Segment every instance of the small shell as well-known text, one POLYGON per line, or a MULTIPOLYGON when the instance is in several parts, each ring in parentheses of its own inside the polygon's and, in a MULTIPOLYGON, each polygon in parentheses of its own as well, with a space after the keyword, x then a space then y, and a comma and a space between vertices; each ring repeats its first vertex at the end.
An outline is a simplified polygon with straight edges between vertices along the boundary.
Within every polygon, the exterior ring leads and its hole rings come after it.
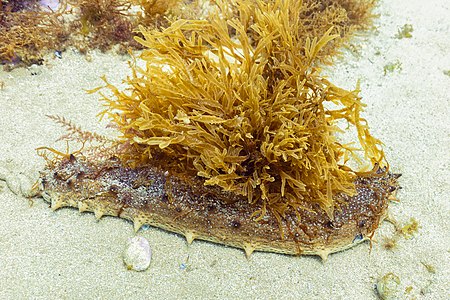
POLYGON ((393 273, 388 273, 377 281, 376 285, 376 289, 380 299, 385 300, 391 300, 400 299, 400 292, 399 288, 400 282, 400 278, 396 275, 393 273))
POLYGON ((123 260, 128 270, 145 271, 149 267, 151 260, 152 252, 148 241, 145 237, 137 236, 130 239, 129 237, 126 248, 123 254, 123 260))

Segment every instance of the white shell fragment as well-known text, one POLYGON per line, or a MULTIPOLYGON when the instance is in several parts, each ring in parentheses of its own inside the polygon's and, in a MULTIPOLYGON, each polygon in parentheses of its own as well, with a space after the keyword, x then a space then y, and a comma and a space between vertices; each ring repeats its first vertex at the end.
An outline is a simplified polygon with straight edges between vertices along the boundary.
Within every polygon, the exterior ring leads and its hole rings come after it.
MULTIPOLYGON (((35 183, 38 178, 34 178, 29 177, 23 173, 18 171, 13 168, 15 168, 12 162, 8 162, 0 161, 0 181, 4 181, 9 189, 16 195, 26 197, 32 197, 36 196, 39 192, 35 187, 35 183)), ((1 191, 1 185, 0 188, 1 191)))
POLYGON ((400 295, 400 291, 399 287, 400 283, 400 278, 396 275, 392 273, 388 273, 377 281, 376 285, 376 289, 380 299, 385 300, 394 300, 401 299, 400 295))
POLYGON ((123 260, 128 270, 144 271, 150 266, 152 252, 148 241, 145 237, 137 236, 130 239, 129 237, 126 248, 123 254, 123 260))

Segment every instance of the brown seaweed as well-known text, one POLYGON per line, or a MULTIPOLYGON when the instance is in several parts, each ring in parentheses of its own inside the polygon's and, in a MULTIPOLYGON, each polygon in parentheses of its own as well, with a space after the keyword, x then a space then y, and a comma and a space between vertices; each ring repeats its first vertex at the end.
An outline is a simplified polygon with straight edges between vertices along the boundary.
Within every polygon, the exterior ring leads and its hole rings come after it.
MULTIPOLYGON (((166 28, 170 23, 180 19, 207 19, 210 12, 216 11, 228 1, 186 0, 67 0, 61 1, 57 11, 52 11, 38 4, 36 0, 22 1, 11 1, 1 0, 0 5, 0 62, 5 63, 16 63, 20 61, 25 65, 42 62, 43 56, 51 50, 61 50, 74 45, 82 54, 91 49, 109 50, 113 48, 124 54, 128 48, 138 49, 143 46, 132 38, 137 34, 135 30, 140 26, 153 29, 166 28)), ((298 15, 301 28, 299 42, 303 43, 308 38, 320 37, 332 26, 332 34, 340 35, 322 50, 319 56, 321 62, 328 63, 346 41, 359 30, 368 28, 373 17, 372 11, 375 2, 371 0, 306 0, 300 2, 298 15)), ((222 12, 229 18, 236 17, 240 13, 230 1, 229 10, 222 12)), ((247 22, 251 23, 255 16, 249 15, 247 22)), ((256 5, 255 1, 246 5, 256 5)), ((273 0, 263 2, 270 4, 273 0)))
POLYGON ((37 4, 37 1, 0 1, 0 63, 20 63, 24 65, 39 64, 43 61, 43 55, 50 50, 64 50, 68 37, 68 33, 65 29, 64 25, 64 21, 62 17, 63 11, 50 11, 37 4))

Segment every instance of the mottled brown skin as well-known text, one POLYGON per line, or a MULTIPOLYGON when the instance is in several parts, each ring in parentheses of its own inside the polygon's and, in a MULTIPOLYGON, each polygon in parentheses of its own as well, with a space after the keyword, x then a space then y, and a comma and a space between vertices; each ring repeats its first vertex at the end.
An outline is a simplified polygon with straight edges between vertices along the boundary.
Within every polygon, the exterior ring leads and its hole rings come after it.
POLYGON ((333 197, 340 206, 335 208, 333 220, 315 203, 306 202, 302 205, 307 208, 287 214, 279 221, 268 211, 261 221, 256 221, 251 215, 258 209, 254 205, 250 205, 245 198, 223 191, 213 186, 204 186, 200 178, 172 173, 155 166, 147 166, 134 169, 124 167, 115 159, 95 164, 81 158, 76 158, 72 155, 41 172, 40 183, 41 195, 49 202, 54 210, 64 206, 77 207, 82 211, 93 211, 98 219, 103 215, 117 216, 133 221, 137 231, 144 223, 184 235, 190 244, 195 238, 244 249, 249 256, 254 250, 291 254, 319 255, 324 259, 331 253, 343 250, 371 237, 385 216, 389 201, 393 198, 398 187, 397 180, 399 175, 386 172, 381 169, 366 176, 361 176, 355 180, 357 195, 351 197, 344 194, 338 194, 333 197))

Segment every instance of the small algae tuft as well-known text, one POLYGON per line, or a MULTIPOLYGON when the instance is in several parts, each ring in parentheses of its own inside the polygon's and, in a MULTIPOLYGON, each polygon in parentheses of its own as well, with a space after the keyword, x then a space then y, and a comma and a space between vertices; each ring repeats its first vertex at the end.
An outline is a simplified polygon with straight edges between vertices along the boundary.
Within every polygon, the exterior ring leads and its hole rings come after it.
POLYGON ((396 61, 392 62, 389 63, 384 66, 383 71, 384 69, 384 73, 385 77, 388 73, 393 73, 394 71, 398 71, 402 70, 402 63, 397 59, 396 61))
POLYGON ((435 266, 424 262, 421 262, 422 264, 430 274, 434 274, 436 273, 436 269, 435 266))
POLYGON ((406 24, 399 28, 397 34, 394 36, 398 39, 408 38, 412 38, 413 26, 410 24, 406 24))
POLYGON ((398 243, 401 238, 407 239, 411 239, 418 230, 420 226, 418 222, 415 218, 411 218, 407 223, 403 225, 399 225, 399 223, 390 217, 389 221, 395 226, 395 232, 391 236, 387 236, 383 237, 382 244, 383 248, 387 250, 394 250, 398 247, 398 243))
POLYGON ((401 234, 407 239, 409 239, 413 237, 418 231, 419 227, 420 227, 418 221, 414 218, 410 218, 410 219, 405 225, 398 229, 401 234))
POLYGON ((384 237, 383 239, 382 246, 387 250, 391 250, 391 251, 395 250, 398 246, 398 237, 399 236, 395 235, 391 237, 384 237))

